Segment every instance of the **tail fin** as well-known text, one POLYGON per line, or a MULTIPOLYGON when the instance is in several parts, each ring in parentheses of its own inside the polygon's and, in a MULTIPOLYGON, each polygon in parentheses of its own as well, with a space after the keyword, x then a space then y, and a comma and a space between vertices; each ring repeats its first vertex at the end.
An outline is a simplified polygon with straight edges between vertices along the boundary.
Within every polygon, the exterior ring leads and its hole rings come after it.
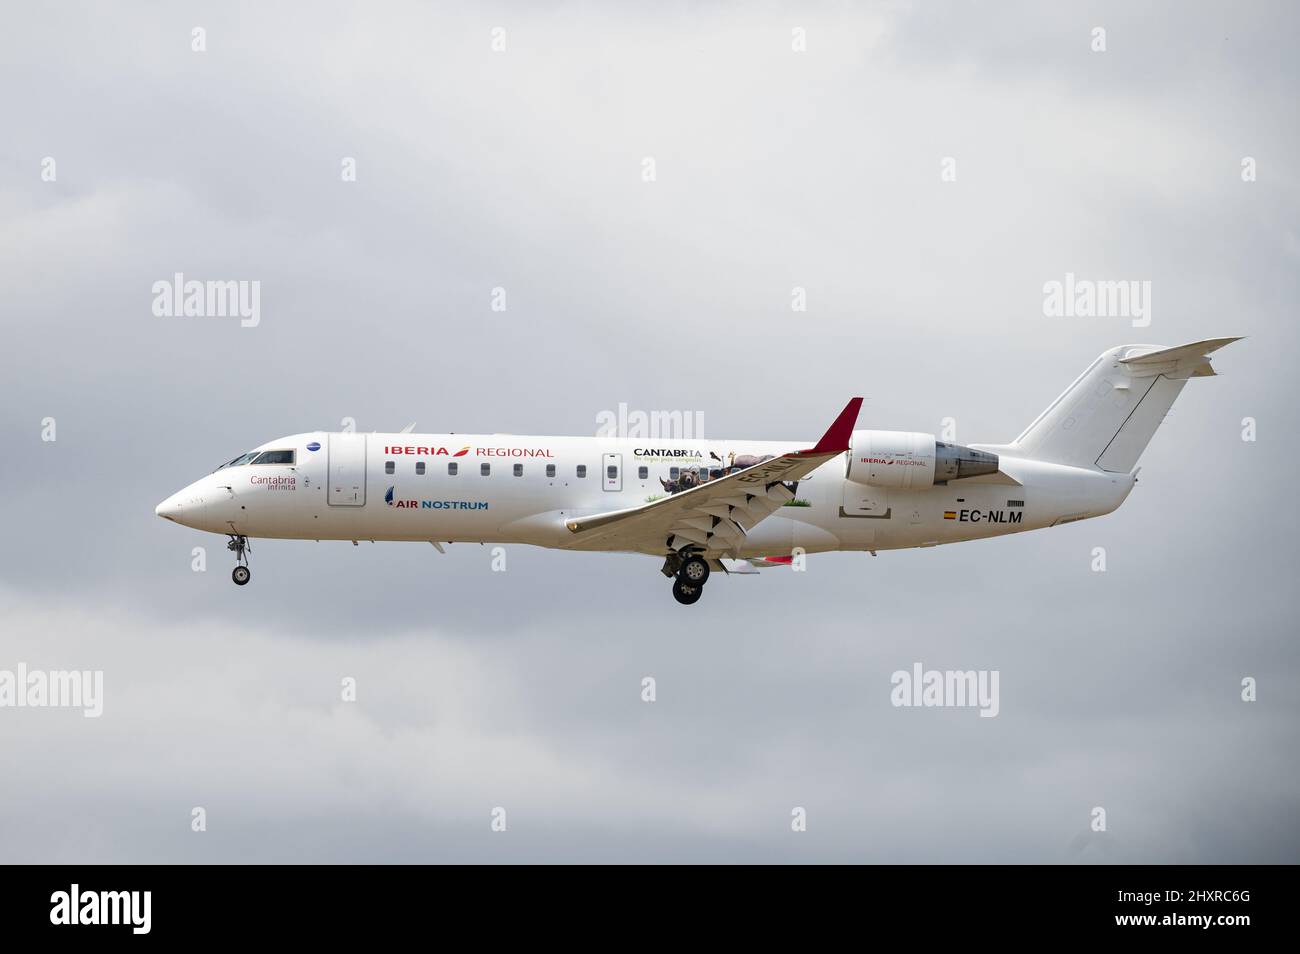
POLYGON ((1207 355, 1239 338, 1229 337, 1202 341, 1171 348, 1147 345, 1124 345, 1105 352, 1004 451, 1035 459, 1112 472, 1130 472, 1189 377, 1215 375, 1207 355))

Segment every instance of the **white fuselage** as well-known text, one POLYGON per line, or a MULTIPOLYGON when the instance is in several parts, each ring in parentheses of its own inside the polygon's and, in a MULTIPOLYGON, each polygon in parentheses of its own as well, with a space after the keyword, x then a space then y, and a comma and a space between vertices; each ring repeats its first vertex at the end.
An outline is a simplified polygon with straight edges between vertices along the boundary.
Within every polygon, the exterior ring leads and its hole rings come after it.
MULTIPOLYGON (((608 549, 598 544, 586 544, 566 527, 566 520, 640 506, 667 493, 662 482, 675 480, 682 468, 708 468, 713 480, 747 460, 807 446, 800 442, 636 439, 392 433, 346 434, 313 432, 269 442, 257 451, 291 451, 292 463, 237 463, 217 470, 159 504, 157 514, 196 529, 259 538, 510 543, 569 549, 608 549)), ((1131 475, 1009 457, 1003 453, 998 475, 957 480, 918 490, 883 489, 846 480, 845 454, 825 463, 798 484, 795 500, 753 527, 736 557, 756 557, 839 550, 877 550, 936 545, 1030 530, 1109 513, 1121 504, 1135 483, 1131 475)), ((663 554, 662 546, 640 552, 663 554)))

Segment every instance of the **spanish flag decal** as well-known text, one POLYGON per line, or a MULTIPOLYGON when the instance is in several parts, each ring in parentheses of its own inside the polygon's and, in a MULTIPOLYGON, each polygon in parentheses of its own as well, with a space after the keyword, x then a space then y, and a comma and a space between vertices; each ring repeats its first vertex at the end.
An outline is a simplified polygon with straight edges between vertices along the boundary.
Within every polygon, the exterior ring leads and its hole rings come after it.
POLYGON ((957 516, 956 511, 944 511, 944 520, 955 520, 957 516))

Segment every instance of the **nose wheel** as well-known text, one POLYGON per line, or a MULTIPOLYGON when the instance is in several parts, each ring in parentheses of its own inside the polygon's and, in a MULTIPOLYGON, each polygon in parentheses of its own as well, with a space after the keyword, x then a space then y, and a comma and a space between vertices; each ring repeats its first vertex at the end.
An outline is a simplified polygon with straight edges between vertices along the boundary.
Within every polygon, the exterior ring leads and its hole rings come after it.
POLYGON ((247 585, 251 578, 251 571, 248 566, 248 559, 247 554, 252 550, 246 535, 231 534, 227 547, 236 555, 237 565, 232 572, 232 581, 239 586, 247 585))

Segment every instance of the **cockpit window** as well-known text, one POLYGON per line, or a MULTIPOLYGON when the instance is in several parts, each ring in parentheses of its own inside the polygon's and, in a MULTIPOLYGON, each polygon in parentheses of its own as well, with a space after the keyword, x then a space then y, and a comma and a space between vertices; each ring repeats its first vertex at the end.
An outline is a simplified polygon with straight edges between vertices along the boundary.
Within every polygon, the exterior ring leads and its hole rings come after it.
POLYGON ((292 449, 284 449, 282 450, 270 450, 261 452, 251 463, 259 465, 268 464, 272 464, 291 465, 295 463, 295 451, 292 449))
POLYGON ((220 466, 218 470, 228 467, 244 465, 250 462, 258 456, 258 452, 254 451, 242 455, 220 466))

